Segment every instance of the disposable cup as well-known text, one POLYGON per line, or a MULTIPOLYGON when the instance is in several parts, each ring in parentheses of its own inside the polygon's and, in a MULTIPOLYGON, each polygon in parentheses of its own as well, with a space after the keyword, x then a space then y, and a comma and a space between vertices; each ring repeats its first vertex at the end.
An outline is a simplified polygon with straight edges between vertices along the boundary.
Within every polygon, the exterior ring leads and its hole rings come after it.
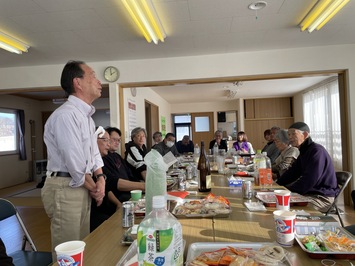
POLYGON ((133 190, 129 193, 131 193, 131 199, 134 201, 139 201, 137 200, 141 199, 142 195, 142 190, 133 190))
POLYGON ((70 241, 62 243, 56 246, 55 249, 57 255, 57 259, 58 265, 72 265, 83 266, 83 256, 84 250, 86 243, 82 241, 70 241))
POLYGON ((274 191, 276 198, 276 208, 279 210, 290 210, 290 202, 291 192, 287 190, 276 190, 274 191))
POLYGON ((296 214, 290 211, 280 210, 278 210, 273 212, 275 224, 276 234, 276 240, 280 245, 288 247, 292 246, 294 242, 294 229, 296 214))

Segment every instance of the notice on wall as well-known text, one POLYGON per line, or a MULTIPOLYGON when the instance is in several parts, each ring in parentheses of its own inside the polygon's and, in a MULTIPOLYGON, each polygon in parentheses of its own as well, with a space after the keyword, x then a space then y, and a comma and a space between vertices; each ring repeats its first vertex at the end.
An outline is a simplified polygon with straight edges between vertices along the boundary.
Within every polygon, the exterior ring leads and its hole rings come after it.
POLYGON ((162 136, 165 136, 166 134, 166 118, 163 116, 161 116, 161 128, 162 136))
POLYGON ((137 127, 137 115, 136 106, 135 102, 129 99, 128 100, 128 124, 129 136, 133 129, 137 127))

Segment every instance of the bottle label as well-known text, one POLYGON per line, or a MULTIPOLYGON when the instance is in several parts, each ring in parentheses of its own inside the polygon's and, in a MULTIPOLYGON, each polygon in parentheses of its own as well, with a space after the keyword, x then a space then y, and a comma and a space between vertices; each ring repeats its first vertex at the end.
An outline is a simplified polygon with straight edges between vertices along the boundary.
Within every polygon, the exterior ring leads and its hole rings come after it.
POLYGON ((272 170, 269 168, 261 168, 257 171, 259 171, 259 181, 261 185, 271 185, 273 181, 272 176, 272 170))
POLYGON ((155 230, 155 228, 148 228, 145 230, 140 228, 137 235, 138 255, 138 266, 155 265, 159 266, 174 265, 183 265, 183 249, 182 228, 180 222, 168 229, 162 230, 155 230))
POLYGON ((207 189, 211 189, 211 179, 212 181, 211 175, 206 175, 206 187, 207 189))

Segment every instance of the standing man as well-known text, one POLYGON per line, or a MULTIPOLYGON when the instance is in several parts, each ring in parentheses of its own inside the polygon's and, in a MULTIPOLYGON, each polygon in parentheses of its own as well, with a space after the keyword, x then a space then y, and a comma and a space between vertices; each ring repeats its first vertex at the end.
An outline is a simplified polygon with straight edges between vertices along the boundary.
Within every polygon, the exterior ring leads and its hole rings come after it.
POLYGON ((175 135, 172 133, 167 133, 164 138, 163 141, 153 146, 153 147, 151 148, 156 150, 163 156, 169 152, 171 151, 174 156, 178 156, 180 155, 175 145, 175 135))
POLYGON ((61 77, 61 86, 69 97, 67 102, 54 111, 45 124, 44 133, 44 141, 47 147, 48 156, 47 173, 47 178, 41 193, 45 210, 50 219, 51 225, 51 237, 53 257, 53 261, 56 261, 54 249, 58 244, 68 241, 82 239, 90 233, 90 213, 91 199, 95 200, 98 206, 102 203, 105 192, 105 176, 102 171, 103 162, 98 149, 95 133, 95 123, 91 117, 95 110, 91 103, 101 96, 102 89, 100 81, 96 77, 95 72, 82 61, 69 61, 63 69, 61 77))
POLYGON ((299 149, 300 153, 297 159, 287 171, 281 175, 277 182, 280 185, 286 186, 289 190, 309 197, 314 208, 322 212, 326 212, 330 207, 334 200, 334 198, 338 191, 338 188, 336 176, 332 161, 326 149, 321 145, 316 143, 311 139, 309 126, 302 122, 296 122, 288 128, 288 137, 291 145, 299 149))

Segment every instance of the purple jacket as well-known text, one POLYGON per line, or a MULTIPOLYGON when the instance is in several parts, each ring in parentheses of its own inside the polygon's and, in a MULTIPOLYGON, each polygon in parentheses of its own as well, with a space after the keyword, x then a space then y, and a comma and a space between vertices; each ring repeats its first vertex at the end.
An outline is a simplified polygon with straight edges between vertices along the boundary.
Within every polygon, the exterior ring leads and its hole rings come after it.
POLYGON ((244 141, 244 142, 241 143, 241 146, 240 146, 238 141, 236 142, 235 143, 234 141, 233 146, 237 152, 238 151, 244 149, 249 152, 249 150, 248 143, 244 141))
POLYGON ((330 197, 334 197, 338 191, 337 181, 332 161, 328 153, 322 145, 316 143, 309 137, 299 146, 300 154, 296 161, 293 164, 277 181, 278 184, 285 186, 291 191, 304 195, 310 194, 311 195, 321 195, 330 197))

